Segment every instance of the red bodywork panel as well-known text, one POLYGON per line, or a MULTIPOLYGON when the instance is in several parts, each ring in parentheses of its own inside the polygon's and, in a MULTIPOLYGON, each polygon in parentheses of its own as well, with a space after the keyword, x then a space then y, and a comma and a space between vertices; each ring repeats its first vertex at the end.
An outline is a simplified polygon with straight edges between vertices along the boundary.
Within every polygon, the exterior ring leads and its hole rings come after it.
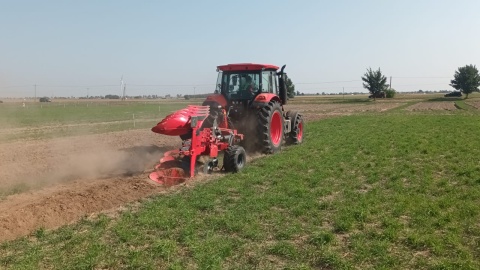
POLYGON ((271 100, 275 100, 280 102, 280 101, 279 97, 275 94, 271 93, 262 93, 255 97, 254 103, 255 102, 262 103, 267 103, 271 101, 271 100))
POLYGON ((186 134, 190 129, 190 125, 188 125, 190 120, 190 116, 182 113, 181 111, 174 113, 169 115, 155 126, 151 130, 156 133, 168 135, 172 136, 176 136, 186 134))
POLYGON ((177 136, 185 134, 191 131, 191 125, 190 120, 192 115, 200 115, 206 117, 208 114, 208 108, 200 106, 188 106, 187 108, 177 111, 165 117, 164 119, 151 129, 153 132, 172 136, 177 136))
POLYGON ((265 64, 245 63, 241 63, 237 64, 232 64, 217 66, 218 70, 225 71, 259 71, 263 69, 269 69, 278 70, 279 67, 274 65, 269 64, 265 64))

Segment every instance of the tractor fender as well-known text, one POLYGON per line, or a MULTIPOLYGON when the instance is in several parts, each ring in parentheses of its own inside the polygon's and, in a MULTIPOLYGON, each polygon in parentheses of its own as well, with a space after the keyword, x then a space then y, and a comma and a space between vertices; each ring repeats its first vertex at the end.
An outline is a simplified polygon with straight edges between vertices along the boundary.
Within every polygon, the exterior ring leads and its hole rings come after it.
POLYGON ((208 96, 207 97, 205 101, 204 101, 202 105, 205 106, 219 105, 223 107, 224 109, 227 105, 227 101, 223 95, 219 94, 213 94, 208 96))
POLYGON ((251 107, 256 108, 260 108, 265 106, 271 101, 276 101, 282 104, 282 102, 280 98, 276 95, 271 93, 259 93, 252 102, 251 105, 251 107))

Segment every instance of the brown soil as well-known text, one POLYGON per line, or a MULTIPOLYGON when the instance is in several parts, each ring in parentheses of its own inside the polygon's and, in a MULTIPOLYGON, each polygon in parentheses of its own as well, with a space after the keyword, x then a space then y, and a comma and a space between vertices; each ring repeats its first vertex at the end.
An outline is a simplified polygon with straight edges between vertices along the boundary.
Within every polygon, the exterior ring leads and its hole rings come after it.
POLYGON ((454 102, 420 102, 406 108, 406 110, 413 111, 418 111, 437 110, 445 110, 452 111, 457 109, 454 102))
MULTIPOLYGON (((134 202, 152 195, 168 191, 164 187, 157 185, 148 179, 148 174, 165 151, 177 148, 181 142, 179 138, 159 135, 148 130, 134 130, 95 135, 39 140, 21 140, 0 144, 0 242, 27 235, 40 228, 50 229, 74 222, 83 217, 104 211, 118 209, 127 203, 134 202)), ((307 121, 349 114, 361 111, 382 111, 397 107, 398 103, 377 103, 373 104, 323 104, 288 105, 285 110, 296 110, 303 113, 307 121)), ((220 173, 212 176, 201 176, 182 184, 188 186, 199 182, 211 180, 220 173)), ((263 156, 259 154, 250 155, 249 160, 263 156)))
POLYGON ((302 105, 294 104, 285 106, 285 110, 299 111, 303 114, 306 121, 310 121, 334 117, 347 115, 351 115, 355 113, 366 112, 383 112, 397 107, 403 104, 401 103, 386 102, 376 101, 366 103, 336 104, 300 104, 302 105))
POLYGON ((3 198, 0 204, 0 241, 27 234, 38 228, 54 228, 75 221, 88 214, 117 207, 158 192, 163 188, 147 180, 148 173, 164 151, 176 148, 181 139, 154 134, 148 130, 133 130, 105 134, 44 140, 19 141, 0 145, 0 191, 4 194, 18 193, 3 198))
POLYGON ((471 106, 475 107, 476 109, 480 109, 480 101, 466 101, 468 102, 464 102, 471 106))

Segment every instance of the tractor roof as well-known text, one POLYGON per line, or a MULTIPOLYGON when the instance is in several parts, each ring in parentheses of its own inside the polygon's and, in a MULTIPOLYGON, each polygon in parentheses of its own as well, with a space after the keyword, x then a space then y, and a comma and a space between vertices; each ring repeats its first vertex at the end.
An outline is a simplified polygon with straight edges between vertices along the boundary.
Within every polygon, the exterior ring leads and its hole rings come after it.
POLYGON ((217 66, 218 70, 225 71, 248 71, 246 70, 258 71, 264 69, 272 70, 276 70, 280 67, 273 65, 269 64, 265 64, 245 63, 240 63, 236 64, 232 64, 217 66))

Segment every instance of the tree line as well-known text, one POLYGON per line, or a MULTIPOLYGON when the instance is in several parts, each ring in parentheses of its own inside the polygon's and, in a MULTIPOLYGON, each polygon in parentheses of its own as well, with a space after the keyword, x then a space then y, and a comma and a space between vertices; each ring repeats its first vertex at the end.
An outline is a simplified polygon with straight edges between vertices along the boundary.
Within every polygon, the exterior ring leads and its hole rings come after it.
MULTIPOLYGON (((480 81, 480 75, 478 70, 475 65, 466 65, 457 69, 454 74, 454 79, 450 81, 450 86, 457 90, 466 95, 468 99, 468 95, 476 91, 477 92, 479 91, 480 81)), ((363 87, 369 91, 373 97, 375 99, 382 96, 385 97, 392 97, 396 94, 395 90, 391 88, 391 86, 386 83, 387 79, 382 73, 380 69, 376 70, 369 68, 365 74, 361 78, 363 82, 363 87)))

